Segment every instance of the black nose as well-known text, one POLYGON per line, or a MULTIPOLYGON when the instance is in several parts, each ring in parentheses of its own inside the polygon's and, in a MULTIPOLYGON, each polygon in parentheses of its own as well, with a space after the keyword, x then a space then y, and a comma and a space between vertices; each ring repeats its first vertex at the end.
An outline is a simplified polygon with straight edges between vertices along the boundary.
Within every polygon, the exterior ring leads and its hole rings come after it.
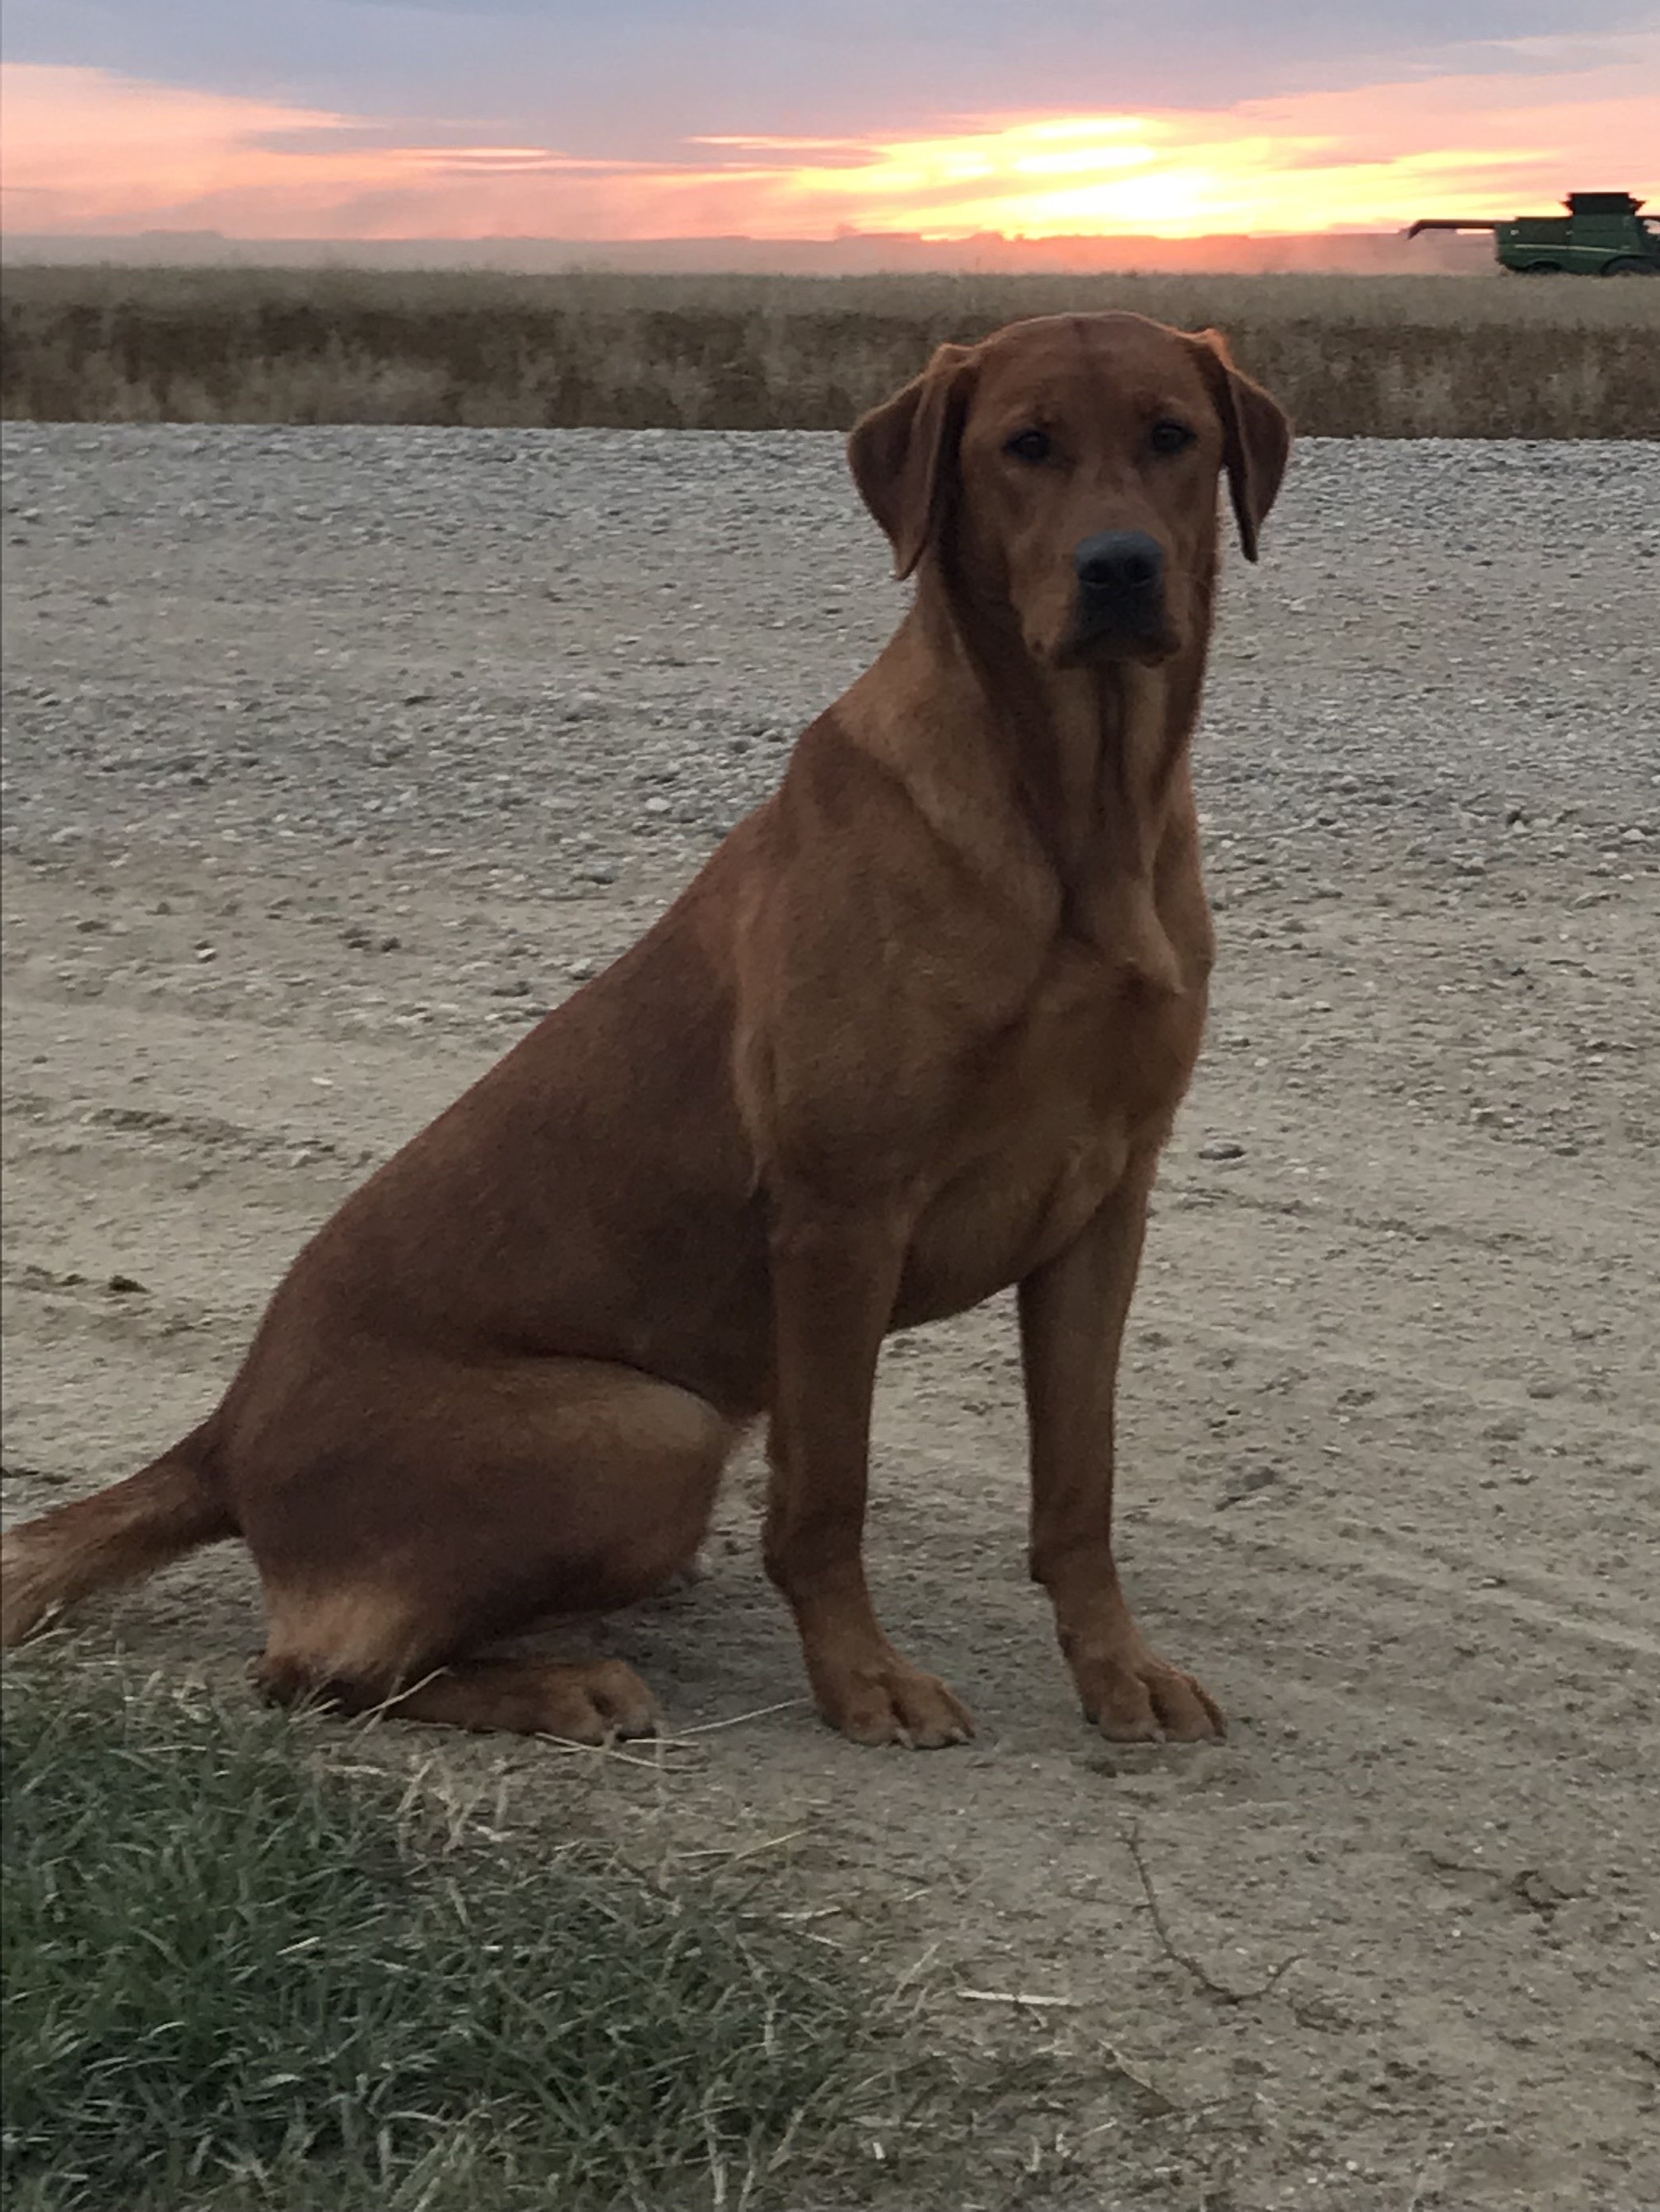
POLYGON ((1079 583, 1091 594, 1141 597, 1156 591, 1163 580, 1164 564, 1164 550, 1153 538, 1141 531, 1114 531, 1095 534, 1079 544, 1073 558, 1079 583))

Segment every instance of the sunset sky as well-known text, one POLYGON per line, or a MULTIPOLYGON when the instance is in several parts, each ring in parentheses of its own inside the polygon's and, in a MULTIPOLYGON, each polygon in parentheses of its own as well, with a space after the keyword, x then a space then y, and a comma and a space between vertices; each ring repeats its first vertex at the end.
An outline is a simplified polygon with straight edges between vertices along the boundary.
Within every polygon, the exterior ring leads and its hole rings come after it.
POLYGON ((1457 7, 1378 0, 6 0, 0 64, 5 228, 14 234, 211 228, 242 238, 830 236, 845 230, 968 234, 1283 232, 1395 228, 1416 215, 1548 210, 1570 185, 1660 194, 1660 9, 1584 3, 1572 10, 1475 0, 1457 7))

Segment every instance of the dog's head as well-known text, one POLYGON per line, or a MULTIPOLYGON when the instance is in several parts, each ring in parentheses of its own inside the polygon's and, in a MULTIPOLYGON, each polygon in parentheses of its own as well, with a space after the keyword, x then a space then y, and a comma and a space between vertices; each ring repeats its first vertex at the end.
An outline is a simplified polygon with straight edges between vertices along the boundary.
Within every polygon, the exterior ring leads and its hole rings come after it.
POLYGON ((1183 651, 1203 628, 1214 562, 1218 485, 1225 473, 1243 548, 1255 560, 1259 527, 1276 497, 1289 453, 1290 423, 1275 400, 1235 368, 1219 332, 1181 333, 1132 313, 1100 312, 1013 323, 976 347, 942 345, 921 376, 856 424, 849 441, 849 465, 863 499, 890 538, 901 577, 930 559, 947 585, 1006 605, 1033 658, 1057 668, 1117 659, 1157 663, 1183 651))

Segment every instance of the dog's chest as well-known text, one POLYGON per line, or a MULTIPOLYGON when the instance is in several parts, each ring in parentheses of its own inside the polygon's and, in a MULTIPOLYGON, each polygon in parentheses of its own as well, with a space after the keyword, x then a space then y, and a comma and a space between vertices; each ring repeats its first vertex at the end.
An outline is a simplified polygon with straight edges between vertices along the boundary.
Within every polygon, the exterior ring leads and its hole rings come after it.
POLYGON ((1000 1038, 965 1099, 961 1125, 946 1146, 908 1257, 898 1316, 902 1325, 964 1310, 1025 1275, 1069 1244, 1119 1183, 1133 1158, 1162 1141, 1190 1077, 1203 1029, 1203 982, 1180 992, 1155 988, 1081 951, 1056 958, 1020 1020, 1000 1038))

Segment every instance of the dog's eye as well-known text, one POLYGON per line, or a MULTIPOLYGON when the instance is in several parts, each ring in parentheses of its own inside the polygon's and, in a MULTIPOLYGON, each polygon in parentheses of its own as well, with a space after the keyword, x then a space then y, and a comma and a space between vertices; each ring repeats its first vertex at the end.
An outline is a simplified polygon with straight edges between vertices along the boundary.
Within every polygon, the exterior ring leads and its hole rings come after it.
POLYGON ((1154 425, 1150 434, 1150 443, 1153 452, 1161 455, 1170 455, 1180 453, 1194 442, 1195 434, 1186 425, 1173 419, 1164 419, 1154 425))
POLYGON ((1013 458, 1031 465, 1040 464, 1049 459, 1052 451, 1052 444, 1048 434, 1039 429, 1029 428, 1016 434, 1006 441, 1004 450, 1013 458))

